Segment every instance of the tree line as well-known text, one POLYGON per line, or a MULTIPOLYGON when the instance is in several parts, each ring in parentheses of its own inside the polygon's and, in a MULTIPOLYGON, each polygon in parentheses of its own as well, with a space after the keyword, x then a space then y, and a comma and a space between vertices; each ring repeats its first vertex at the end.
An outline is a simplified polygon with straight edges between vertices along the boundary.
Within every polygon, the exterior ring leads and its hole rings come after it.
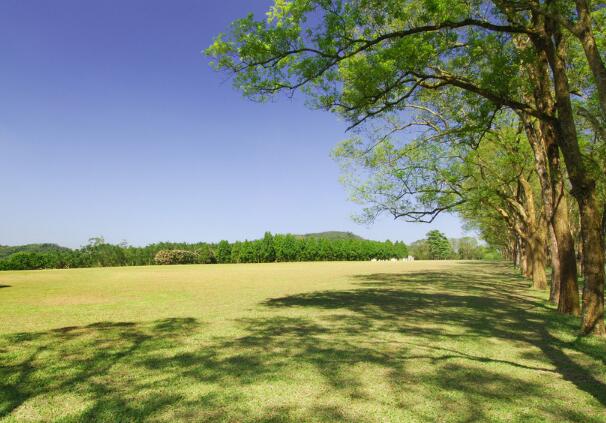
POLYGON ((478 243, 477 239, 472 237, 452 238, 448 239, 443 233, 437 230, 432 230, 427 233, 426 238, 413 242, 408 245, 409 254, 417 260, 487 260, 491 261, 502 260, 502 255, 499 250, 489 245, 482 245, 478 243))
POLYGON ((86 246, 74 250, 52 244, 33 244, 17 247, 0 246, 0 270, 22 270, 133 266, 165 264, 265 263, 307 261, 356 261, 401 259, 412 255, 419 260, 439 260, 452 259, 475 260, 498 260, 502 258, 498 251, 488 246, 479 245, 475 238, 469 237, 448 240, 443 233, 436 230, 428 232, 426 239, 413 242, 408 246, 403 242, 365 240, 356 236, 346 236, 330 233, 326 236, 299 236, 288 234, 272 234, 267 231, 262 239, 231 242, 223 240, 218 243, 157 243, 142 247, 130 246, 124 243, 115 245, 108 243, 101 237, 91 238, 86 246))
POLYGON ((289 234, 272 234, 267 232, 262 239, 241 241, 231 243, 225 240, 215 243, 157 243, 142 247, 108 243, 102 238, 91 238, 86 246, 74 250, 56 246, 36 251, 27 246, 24 251, 14 251, 16 247, 4 247, 13 249, 12 253, 0 259, 0 270, 19 270, 38 269, 152 265, 157 264, 156 256, 161 252, 173 251, 190 252, 194 254, 185 254, 186 258, 176 259, 178 263, 199 263, 203 264, 224 263, 255 263, 301 261, 355 261, 377 259, 403 258, 408 256, 408 250, 405 242, 377 241, 358 239, 330 239, 315 237, 302 237, 289 234))
POLYGON ((521 1, 479 0, 294 0, 276 2, 261 20, 251 15, 233 22, 228 33, 219 35, 207 51, 214 67, 232 75, 235 86, 250 98, 263 101, 279 93, 305 92, 313 106, 332 112, 347 120, 352 137, 337 146, 334 155, 344 168, 344 180, 354 200, 368 205, 360 220, 372 221, 383 212, 400 219, 429 222, 442 212, 458 213, 468 225, 481 231, 484 240, 504 252, 532 282, 533 289, 550 289, 550 299, 561 313, 581 316, 581 333, 605 336, 604 312, 606 193, 606 67, 603 54, 606 43, 606 10, 601 2, 586 0, 527 0, 521 1), (550 281, 545 269, 549 265, 552 269, 550 281))

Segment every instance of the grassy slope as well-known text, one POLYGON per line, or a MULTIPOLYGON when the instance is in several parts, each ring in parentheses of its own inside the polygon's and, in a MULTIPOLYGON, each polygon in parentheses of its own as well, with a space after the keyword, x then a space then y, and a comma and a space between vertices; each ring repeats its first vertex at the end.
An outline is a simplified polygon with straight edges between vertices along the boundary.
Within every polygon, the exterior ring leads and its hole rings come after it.
POLYGON ((125 421, 139 420, 238 421, 504 421, 606 421, 606 342, 576 338, 577 321, 556 315, 544 302, 545 294, 528 291, 526 283, 500 264, 414 262, 410 263, 313 263, 84 269, 0 273, 0 306, 0 420, 125 421))

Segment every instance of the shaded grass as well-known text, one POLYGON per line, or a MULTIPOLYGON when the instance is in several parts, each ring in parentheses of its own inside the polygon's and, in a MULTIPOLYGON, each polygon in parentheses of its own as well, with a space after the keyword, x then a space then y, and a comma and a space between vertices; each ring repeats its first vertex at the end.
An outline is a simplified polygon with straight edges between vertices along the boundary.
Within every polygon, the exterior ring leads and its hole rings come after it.
MULTIPOLYGON (((77 304, 50 302, 44 307, 34 304, 26 322, 19 323, 20 313, 6 314, 2 327, 12 327, 0 339, 0 418, 8 421, 43 420, 80 421, 261 421, 265 422, 314 421, 457 421, 606 421, 606 342, 577 336, 577 320, 556 314, 545 302, 545 294, 529 291, 527 283, 501 264, 457 263, 379 264, 361 263, 310 263, 252 266, 157 268, 171 275, 169 289, 148 269, 90 269, 91 280, 107 272, 108 285, 73 294, 77 304), (117 320, 132 313, 122 309, 141 278, 148 283, 131 302, 151 308, 128 321, 117 320), (58 328, 44 318, 51 313, 46 308, 63 310, 59 321, 72 323, 58 328), (97 295, 109 302, 100 310, 93 302, 97 295), (18 332, 19 325, 44 329, 18 332), (171 308, 173 317, 161 316, 171 308), (104 319, 89 323, 96 316, 104 319)), ((69 297, 56 273, 1 274, 13 287, 0 292, 0 302, 15 288, 27 293, 34 277, 51 296, 69 297)), ((87 273, 78 271, 78 278, 86 278, 87 273)))

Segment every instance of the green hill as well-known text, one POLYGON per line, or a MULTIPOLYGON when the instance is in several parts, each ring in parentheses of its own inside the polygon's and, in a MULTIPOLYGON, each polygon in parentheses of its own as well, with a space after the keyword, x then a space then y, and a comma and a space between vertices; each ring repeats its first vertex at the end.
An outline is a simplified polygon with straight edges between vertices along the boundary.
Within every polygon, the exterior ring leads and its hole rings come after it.
POLYGON ((0 259, 8 256, 15 253, 19 252, 23 252, 44 253, 55 251, 68 251, 69 249, 65 247, 62 247, 56 244, 46 243, 40 244, 31 244, 16 246, 4 246, 0 245, 0 259))
POLYGON ((350 232, 334 231, 325 231, 327 232, 312 233, 300 235, 297 235, 297 237, 302 238, 316 238, 334 240, 338 240, 355 239, 362 240, 363 238, 357 235, 350 232))

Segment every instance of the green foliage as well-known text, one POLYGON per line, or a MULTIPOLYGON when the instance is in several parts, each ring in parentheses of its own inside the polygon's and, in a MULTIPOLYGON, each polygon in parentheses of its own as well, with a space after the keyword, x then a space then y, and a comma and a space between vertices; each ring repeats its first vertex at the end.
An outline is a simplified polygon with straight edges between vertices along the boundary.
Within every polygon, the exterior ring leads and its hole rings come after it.
POLYGON ((12 270, 41 269, 45 268, 50 261, 46 255, 38 253, 20 251, 11 255, 6 259, 0 262, 2 267, 0 269, 5 270, 11 269, 12 270))
POLYGON ((266 232, 260 246, 261 251, 260 252, 260 261, 265 262, 274 262, 276 259, 276 254, 274 244, 274 237, 270 232, 266 232))
POLYGON ((465 260, 481 259, 482 257, 480 248, 476 239, 471 237, 465 237, 457 239, 451 239, 449 240, 453 250, 457 257, 457 258, 465 260))
POLYGON ((429 255, 430 259, 435 260, 443 260, 453 258, 453 252, 450 243, 444 234, 437 230, 433 230, 427 233, 427 242, 429 255))
POLYGON ((423 240, 418 240, 414 242, 409 245, 409 254, 417 260, 430 260, 429 247, 426 239, 421 239, 423 240))
POLYGON ((486 245, 480 245, 476 239, 472 237, 453 238, 449 239, 445 242, 445 237, 437 231, 432 231, 427 234, 427 238, 413 242, 408 247, 410 254, 418 260, 450 259, 471 260, 502 260, 501 254, 493 247, 486 245), (434 246, 432 250, 430 238, 433 239, 434 246))
POLYGON ((207 244, 203 244, 201 247, 196 250, 197 256, 198 257, 197 262, 201 264, 212 264, 217 263, 217 259, 215 251, 207 244))
MULTIPOLYGON (((503 222, 499 209, 508 209, 516 198, 520 176, 526 176, 536 192, 535 198, 540 198, 538 182, 534 170, 534 156, 527 139, 518 129, 521 125, 516 115, 507 111, 502 111, 494 115, 491 131, 484 135, 481 144, 469 135, 475 133, 474 125, 469 125, 462 116, 455 116, 451 113, 441 113, 432 117, 430 111, 416 117, 430 123, 431 128, 413 140, 393 135, 383 136, 385 129, 374 135, 376 141, 369 143, 355 138, 342 143, 335 151, 335 156, 342 165, 344 182, 353 199, 365 205, 364 213, 358 218, 363 221, 373 221, 375 217, 383 213, 389 213, 395 217, 409 221, 431 222, 438 214, 446 212, 458 214, 466 223, 468 228, 479 232, 483 240, 493 247, 502 248, 508 243, 511 231, 503 222), (448 129, 444 125, 441 120, 449 120, 448 129)), ((482 255, 478 251, 472 255, 464 253, 460 258, 479 259, 482 255)), ((389 124, 398 129, 400 122, 395 119, 389 124)), ((414 256, 430 257, 428 252, 422 251, 414 256)), ((458 253, 458 246, 453 249, 458 253)))
MULTIPOLYGON (((206 51, 215 68, 232 74, 234 83, 246 96, 259 100, 265 100, 279 92, 290 92, 301 89, 311 97, 312 105, 339 113, 354 125, 391 112, 404 110, 410 104, 422 99, 424 92, 442 82, 441 86, 462 82, 490 98, 508 100, 520 92, 522 62, 527 57, 511 41, 512 36, 507 31, 507 12, 490 2, 477 1, 395 0, 380 1, 294 0, 288 2, 276 1, 265 19, 257 20, 251 15, 235 21, 225 34, 220 34, 206 51), (490 20, 498 30, 488 29, 482 24, 490 20)), ((493 108, 477 95, 461 94, 476 106, 469 109, 481 113, 493 108)))
MULTIPOLYGON (((545 111, 532 100, 534 79, 529 78, 528 66, 537 63, 537 53, 542 51, 527 39, 527 34, 536 33, 537 8, 546 7, 541 13, 558 14, 558 18, 576 20, 575 1, 522 3, 513 6, 502 1, 390 0, 378 1, 295 0, 275 1, 266 19, 256 19, 251 15, 234 22, 227 32, 218 36, 206 52, 212 58, 214 67, 232 74, 235 86, 247 97, 264 100, 279 93, 302 91, 311 99, 310 104, 338 114, 360 132, 337 147, 334 154, 344 168, 343 179, 353 200, 366 206, 360 220, 371 223, 381 212, 412 221, 430 222, 444 210, 458 213, 480 232, 483 240, 500 249, 509 236, 494 211, 499 185, 508 185, 510 177, 522 168, 511 164, 532 162, 533 152, 520 150, 515 154, 497 149, 476 155, 474 151, 491 133, 521 128, 516 115, 523 113, 545 120, 545 111), (490 155, 503 177, 477 179, 482 154, 490 155), (516 118, 501 117, 509 113, 516 118)), ((598 191, 606 197, 604 172, 605 142, 595 140, 605 121, 599 112, 594 81, 582 48, 572 35, 564 30, 565 45, 570 59, 571 92, 575 92, 578 112, 583 107, 599 118, 598 125, 579 121, 582 155, 594 177, 600 180, 598 191)), ((606 12, 594 2, 593 13, 595 35, 599 47, 606 45, 604 30, 606 12)), ((505 133, 509 144, 514 137, 505 133)))
POLYGON ((348 261, 378 259, 402 258, 408 255, 407 246, 402 242, 384 242, 365 240, 352 234, 329 231, 328 236, 314 236, 319 234, 300 236, 289 234, 273 234, 266 232, 263 239, 230 243, 224 240, 216 244, 198 243, 194 244, 178 243, 161 243, 140 247, 107 244, 102 238, 91 239, 88 245, 76 250, 63 249, 46 253, 15 253, 0 260, 0 270, 17 270, 51 268, 97 267, 195 263, 207 264, 220 263, 256 263, 302 261, 326 261, 339 260, 348 261))
POLYGON ((303 244, 294 235, 290 234, 284 235, 277 235, 274 237, 275 255, 276 261, 280 262, 284 262, 295 261, 299 253, 299 247, 303 244))
POLYGON ((82 248, 79 253, 79 257, 80 265, 75 267, 98 267, 119 266, 123 266, 127 264, 127 258, 125 252, 125 248, 119 245, 113 245, 105 242, 103 238, 91 238, 88 245, 82 248))
MULTIPOLYGON (((230 243, 224 240, 216 244, 157 243, 144 247, 107 244, 103 239, 96 239, 80 249, 72 250, 62 247, 46 253, 18 252, 0 260, 0 270, 17 270, 63 268, 102 267, 194 263, 206 264, 223 263, 255 263, 299 261, 364 261, 374 259, 387 260, 393 258, 404 258, 411 255, 420 260, 426 260, 437 257, 430 252, 428 240, 419 240, 407 246, 404 242, 378 241, 365 240, 355 235, 336 239, 308 236, 303 237, 289 234, 273 234, 266 232, 263 238, 258 240, 230 243)), ((476 260, 500 258, 495 250, 484 246, 479 246, 474 238, 451 239, 452 251, 447 258, 455 258, 476 260)))
POLYGON ((199 258, 195 252, 184 250, 161 250, 155 255, 154 260, 156 264, 161 265, 191 264, 198 262, 199 258))
POLYGON ((239 253, 239 263, 257 263, 261 262, 261 250, 262 242, 258 241, 249 241, 247 240, 241 243, 239 253))
POLYGON ((295 235, 299 238, 316 238, 333 240, 354 239, 362 240, 363 238, 355 234, 350 232, 332 231, 325 231, 327 232, 312 233, 301 235, 295 235))
MULTIPOLYGON (((267 231, 262 239, 230 243, 224 239, 217 244, 198 243, 194 244, 178 243, 161 243, 140 247, 107 244, 103 239, 93 240, 81 249, 71 250, 63 247, 46 253, 24 252, 15 253, 0 260, 0 270, 14 270, 99 267, 197 263, 202 264, 227 263, 257 263, 309 261, 365 261, 373 259, 386 260, 393 258, 404 258, 411 255, 420 260, 440 258, 439 253, 431 253, 428 240, 419 240, 407 246, 404 242, 378 241, 365 240, 355 235, 344 238, 330 238, 311 236, 302 237, 290 234, 272 234, 267 231)), ((475 260, 488 260, 501 258, 495 250, 486 246, 479 246, 474 238, 450 239, 452 249, 446 258, 455 258, 475 260)))
POLYGON ((216 257, 218 263, 232 263, 232 250, 231 246, 228 241, 222 239, 217 246, 216 251, 216 257))
POLYGON ((455 257, 462 260, 501 260, 502 257, 498 250, 488 245, 480 245, 476 239, 471 237, 463 237, 456 239, 450 239, 449 241, 452 247, 455 257))
POLYGON ((55 244, 46 243, 44 244, 30 244, 19 246, 4 246, 0 245, 0 259, 19 252, 40 253, 52 253, 50 252, 60 253, 69 251, 69 249, 64 247, 59 246, 55 244))
POLYGON ((231 246, 231 263, 240 263, 240 253, 242 245, 242 243, 238 241, 231 246))

